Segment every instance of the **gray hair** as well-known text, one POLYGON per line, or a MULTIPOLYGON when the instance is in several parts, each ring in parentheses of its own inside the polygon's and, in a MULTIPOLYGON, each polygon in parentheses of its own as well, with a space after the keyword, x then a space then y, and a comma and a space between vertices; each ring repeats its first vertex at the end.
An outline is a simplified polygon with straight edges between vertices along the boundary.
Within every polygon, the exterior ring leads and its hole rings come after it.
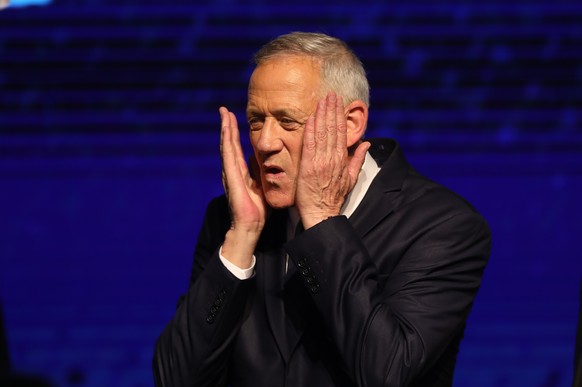
POLYGON ((290 55, 304 55, 312 58, 321 64, 321 78, 323 85, 322 95, 330 91, 335 91, 343 100, 346 105, 356 100, 360 100, 369 106, 369 84, 362 63, 344 41, 321 33, 293 32, 278 37, 264 45, 254 56, 254 62, 258 66, 275 57, 290 55))

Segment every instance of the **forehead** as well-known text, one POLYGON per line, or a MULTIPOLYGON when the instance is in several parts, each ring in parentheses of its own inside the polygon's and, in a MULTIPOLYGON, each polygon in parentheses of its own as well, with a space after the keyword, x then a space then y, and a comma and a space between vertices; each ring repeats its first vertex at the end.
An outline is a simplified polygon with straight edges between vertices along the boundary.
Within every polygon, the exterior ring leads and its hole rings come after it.
POLYGON ((295 76, 312 77, 319 80, 321 65, 319 61, 312 57, 305 55, 278 55, 264 61, 256 67, 251 76, 251 83, 257 80, 257 77, 274 74, 282 75, 286 74, 288 75, 284 78, 292 81, 295 76))
POLYGON ((249 106, 268 103, 312 103, 314 99, 318 98, 320 88, 320 65, 317 61, 310 57, 304 56, 277 56, 262 63, 256 67, 251 76, 248 90, 249 106))

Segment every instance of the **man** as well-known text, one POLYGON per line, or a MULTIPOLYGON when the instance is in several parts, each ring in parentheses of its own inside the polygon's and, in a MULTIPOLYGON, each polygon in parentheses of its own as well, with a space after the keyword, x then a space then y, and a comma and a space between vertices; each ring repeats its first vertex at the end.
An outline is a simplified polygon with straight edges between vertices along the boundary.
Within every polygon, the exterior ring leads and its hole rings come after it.
POLYGON ((157 386, 320 386, 450 386, 459 342, 489 254, 490 237, 486 223, 463 199, 418 174, 406 163, 397 144, 391 140, 362 141, 367 122, 369 86, 361 63, 342 41, 322 34, 291 33, 266 44, 255 56, 256 67, 249 81, 247 115, 254 154, 248 168, 239 143, 239 130, 235 116, 224 107, 219 109, 222 122, 221 150, 225 196, 210 202, 196 248, 190 285, 173 318, 157 342, 153 366, 157 386))

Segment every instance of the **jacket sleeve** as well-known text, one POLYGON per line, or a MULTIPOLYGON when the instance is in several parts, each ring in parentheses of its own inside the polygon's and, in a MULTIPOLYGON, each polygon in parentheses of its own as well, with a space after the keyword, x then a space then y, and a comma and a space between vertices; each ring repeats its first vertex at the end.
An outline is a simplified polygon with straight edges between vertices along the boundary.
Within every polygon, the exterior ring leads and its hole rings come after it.
POLYGON ((360 386, 404 386, 416 380, 434 364, 447 346, 461 333, 480 283, 481 277, 489 255, 490 237, 486 222, 476 212, 466 211, 428 222, 408 238, 406 246, 392 247, 377 234, 372 242, 376 253, 386 250, 397 249, 399 257, 393 269, 385 270, 388 259, 372 257, 361 239, 344 216, 333 217, 311 228, 288 243, 286 248, 291 258, 299 268, 316 306, 338 349, 353 380, 360 386))
POLYGON ((219 260, 218 251, 229 223, 225 200, 222 196, 209 204, 197 244, 189 289, 185 295, 181 297, 174 317, 165 328, 156 344, 153 362, 155 385, 159 387, 206 386, 227 386, 228 367, 233 339, 238 331, 248 297, 254 286, 254 279, 241 281, 231 274, 219 260))

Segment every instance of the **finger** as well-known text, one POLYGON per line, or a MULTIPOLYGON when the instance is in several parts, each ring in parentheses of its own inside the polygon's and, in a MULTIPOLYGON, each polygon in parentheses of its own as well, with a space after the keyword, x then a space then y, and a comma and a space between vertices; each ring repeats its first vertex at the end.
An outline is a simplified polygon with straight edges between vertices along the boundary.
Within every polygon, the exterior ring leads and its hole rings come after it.
POLYGON ((219 107, 219 111, 221 122, 220 146, 220 153, 223 164, 223 169, 224 167, 225 159, 225 155, 229 146, 230 142, 230 125, 229 121, 228 110, 224 107, 219 107))
POLYGON ((219 111, 221 122, 220 144, 220 154, 222 159, 224 144, 225 132, 227 131, 226 127, 227 125, 225 122, 225 115, 227 111, 225 107, 221 107, 220 106, 219 111))
POLYGON ((371 145, 369 142, 364 142, 359 144, 348 166, 348 172, 350 179, 350 190, 352 189, 356 182, 361 169, 363 164, 365 160, 366 154, 371 145))
POLYGON ((235 148, 233 144, 233 133, 230 113, 226 108, 222 107, 219 110, 221 117, 221 156, 223 164, 222 177, 223 175, 223 183, 227 196, 232 189, 241 185, 242 178, 238 164, 235 148))
POLYGON ((222 179, 223 187, 227 197, 229 196, 227 178, 227 170, 231 167, 232 159, 229 151, 228 150, 230 142, 230 132, 229 125, 228 110, 224 107, 220 107, 219 111, 221 122, 220 145, 220 155, 222 163, 222 179))
POLYGON ((319 101, 315 114, 315 151, 325 151, 327 146, 326 141, 327 136, 326 121, 326 98, 319 101))
POLYGON ((307 119, 304 131, 303 140, 302 155, 301 159, 311 160, 314 153, 316 147, 315 132, 315 116, 311 116, 307 119))
POLYGON ((337 96, 335 92, 329 92, 326 98, 326 139, 326 149, 329 155, 336 151, 337 147, 337 96))
POLYGON ((233 145, 233 129, 231 123, 231 119, 230 112, 226 108, 222 107, 219 109, 221 117, 221 155, 225 164, 230 166, 236 164, 236 156, 235 149, 233 145))
POLYGON ((240 132, 238 128, 238 125, 236 117, 232 112, 229 112, 229 116, 231 131, 231 135, 233 147, 237 161, 239 167, 243 176, 248 175, 248 170, 244 155, 240 141, 240 132))
POLYGON ((339 95, 337 99, 336 110, 337 134, 337 151, 341 154, 347 151, 347 127, 346 118, 344 115, 344 111, 343 100, 339 95))

